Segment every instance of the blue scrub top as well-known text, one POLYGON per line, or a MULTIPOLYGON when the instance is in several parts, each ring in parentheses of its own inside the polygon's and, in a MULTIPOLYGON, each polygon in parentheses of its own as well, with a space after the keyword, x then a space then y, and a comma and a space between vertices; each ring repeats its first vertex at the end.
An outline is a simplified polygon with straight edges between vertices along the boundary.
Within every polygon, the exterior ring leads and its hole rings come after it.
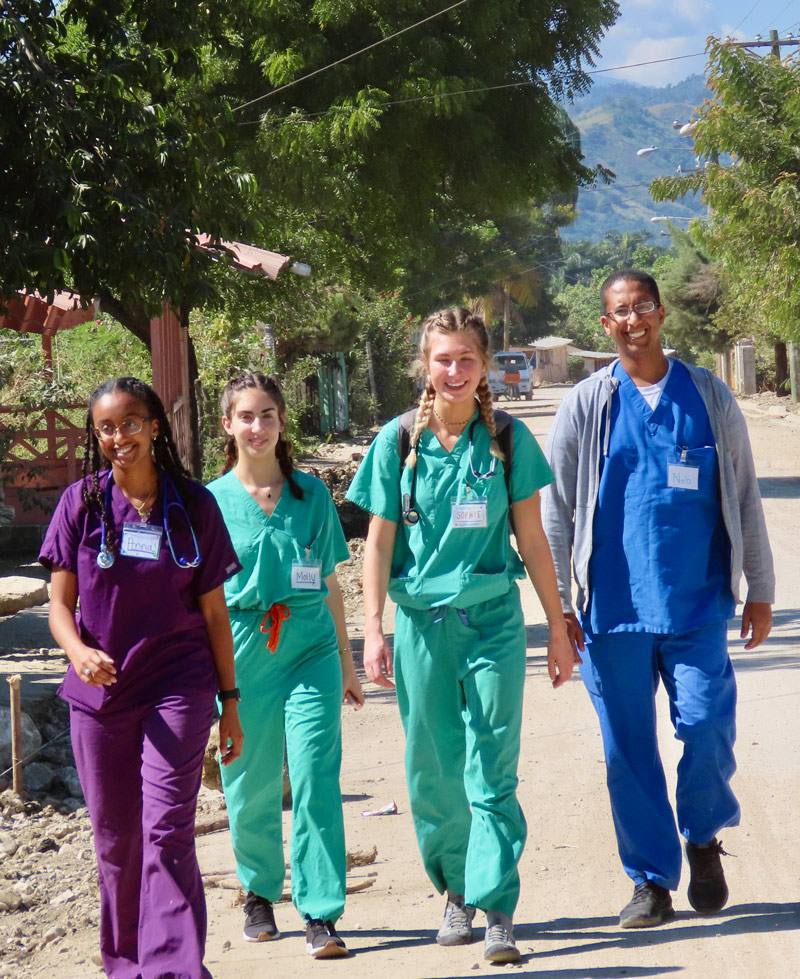
POLYGON ((615 366, 614 375, 621 382, 612 402, 609 453, 603 464, 593 526, 593 547, 589 567, 590 604, 584 617, 591 633, 634 632, 673 634, 689 631, 733 616, 735 606, 730 587, 730 545, 720 506, 719 469, 715 442, 705 405, 685 366, 672 359, 669 377, 656 408, 652 410, 620 363, 615 366))

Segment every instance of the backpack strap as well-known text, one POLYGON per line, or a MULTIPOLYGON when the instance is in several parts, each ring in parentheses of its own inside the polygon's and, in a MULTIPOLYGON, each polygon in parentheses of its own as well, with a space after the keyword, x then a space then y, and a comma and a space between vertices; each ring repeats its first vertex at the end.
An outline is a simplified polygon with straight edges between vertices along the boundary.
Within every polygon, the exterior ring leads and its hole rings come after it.
POLYGON ((418 408, 413 408, 401 414, 398 418, 397 444, 401 473, 407 457, 410 451, 410 435, 416 421, 417 413, 418 408))

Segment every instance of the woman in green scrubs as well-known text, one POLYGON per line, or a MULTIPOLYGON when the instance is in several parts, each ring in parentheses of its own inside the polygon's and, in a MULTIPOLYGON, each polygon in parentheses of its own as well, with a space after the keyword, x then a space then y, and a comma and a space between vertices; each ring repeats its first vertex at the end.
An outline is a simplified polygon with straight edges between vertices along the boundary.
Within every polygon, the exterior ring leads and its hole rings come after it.
POLYGON ((577 654, 568 639, 549 548, 541 526, 538 490, 553 478, 533 435, 515 419, 510 479, 507 488, 487 378, 489 340, 482 320, 463 308, 434 313, 422 326, 418 367, 425 382, 405 461, 400 458, 397 418, 387 424, 375 439, 348 492, 348 498, 371 513, 364 563, 365 640, 364 667, 369 680, 391 688, 393 674, 407 739, 406 768, 415 828, 426 872, 448 902, 436 941, 446 946, 472 942, 472 920, 477 908, 487 913, 484 958, 495 963, 519 961, 511 924, 519 893, 518 864, 526 837, 526 824, 516 793, 526 655, 526 637, 517 582, 527 571, 543 605, 549 624, 548 667, 555 688, 569 679, 577 654), (394 656, 381 629, 386 593, 397 603, 394 656), (519 555, 509 542, 509 515, 513 516, 519 555))
POLYGON ((364 701, 347 637, 343 603, 334 567, 350 556, 331 496, 321 480, 294 469, 285 427, 285 402, 276 382, 259 374, 246 374, 228 383, 222 396, 223 426, 227 435, 225 473, 207 487, 218 502, 243 570, 226 582, 225 593, 233 631, 237 677, 242 696, 239 712, 247 745, 234 767, 224 768, 222 776, 239 879, 246 890, 244 938, 252 942, 279 938, 272 905, 281 895, 285 874, 282 840, 283 747, 285 742, 293 797, 291 846, 292 900, 306 923, 307 952, 317 959, 347 955, 345 944, 334 928, 345 904, 345 847, 340 786, 342 700, 359 708, 364 701))

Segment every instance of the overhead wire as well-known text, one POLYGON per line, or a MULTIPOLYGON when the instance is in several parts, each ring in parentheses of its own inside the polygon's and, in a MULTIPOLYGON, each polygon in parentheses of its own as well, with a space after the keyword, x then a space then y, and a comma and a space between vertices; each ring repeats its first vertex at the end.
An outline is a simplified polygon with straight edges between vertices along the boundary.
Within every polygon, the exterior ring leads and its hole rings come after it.
POLYGON ((468 2, 468 0, 457 0, 457 2, 421 20, 358 50, 287 83, 280 87, 235 107, 233 111, 237 111, 273 96, 301 82, 354 58, 420 26, 468 2))

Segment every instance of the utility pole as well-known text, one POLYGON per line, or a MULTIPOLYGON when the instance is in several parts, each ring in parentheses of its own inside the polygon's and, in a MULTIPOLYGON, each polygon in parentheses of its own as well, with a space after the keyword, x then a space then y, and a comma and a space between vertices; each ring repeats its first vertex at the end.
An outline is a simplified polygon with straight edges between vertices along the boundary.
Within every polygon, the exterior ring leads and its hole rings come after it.
POLYGON ((751 41, 737 41, 729 40, 728 43, 731 47, 743 47, 747 48, 764 47, 771 47, 770 53, 774 56, 780 58, 780 50, 782 46, 792 45, 796 46, 800 44, 800 38, 795 37, 791 34, 785 38, 780 38, 777 30, 770 30, 770 36, 769 40, 764 40, 760 35, 756 35, 756 39, 751 41))

